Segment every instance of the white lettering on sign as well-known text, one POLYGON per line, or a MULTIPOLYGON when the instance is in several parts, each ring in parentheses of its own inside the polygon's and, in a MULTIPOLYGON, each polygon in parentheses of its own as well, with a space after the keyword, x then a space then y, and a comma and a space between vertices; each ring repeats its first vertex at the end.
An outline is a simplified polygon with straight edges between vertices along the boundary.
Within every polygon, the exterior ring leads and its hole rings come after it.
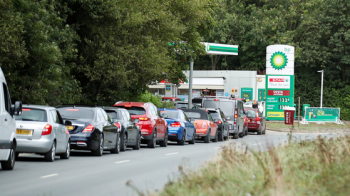
POLYGON ((275 88, 284 89, 290 89, 290 76, 268 76, 268 88, 271 89, 275 88))

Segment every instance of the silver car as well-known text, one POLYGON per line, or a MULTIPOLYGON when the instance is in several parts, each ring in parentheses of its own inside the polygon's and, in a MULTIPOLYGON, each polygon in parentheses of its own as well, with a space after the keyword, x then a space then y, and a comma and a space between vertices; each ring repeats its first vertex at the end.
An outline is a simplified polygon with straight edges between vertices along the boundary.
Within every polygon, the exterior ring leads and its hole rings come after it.
POLYGON ((44 155, 46 161, 53 162, 55 159, 56 154, 60 154, 60 159, 68 159, 70 155, 70 136, 64 124, 60 114, 54 107, 35 105, 23 105, 23 114, 20 116, 15 116, 16 122, 17 143, 16 154, 17 158, 19 153, 35 153, 39 154, 44 155))

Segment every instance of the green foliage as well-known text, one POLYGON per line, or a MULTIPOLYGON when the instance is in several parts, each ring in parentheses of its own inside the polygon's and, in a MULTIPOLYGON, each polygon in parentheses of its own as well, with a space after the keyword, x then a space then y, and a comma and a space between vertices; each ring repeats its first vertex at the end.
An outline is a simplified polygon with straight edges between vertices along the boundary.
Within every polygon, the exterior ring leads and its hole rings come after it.
POLYGON ((169 182, 159 194, 153 194, 163 196, 188 195, 278 195, 349 195, 350 189, 348 185, 350 168, 349 150, 350 140, 350 136, 346 135, 340 137, 336 137, 329 140, 321 138, 311 141, 293 141, 289 144, 283 147, 271 148, 267 147, 267 151, 255 151, 251 149, 245 148, 241 150, 233 144, 223 147, 220 155, 213 160, 205 164, 203 168, 193 171, 182 170, 185 167, 180 167, 181 177, 169 182))
POLYGON ((160 108, 169 108, 174 109, 175 107, 173 102, 169 101, 162 101, 160 108))
POLYGON ((138 98, 137 100, 141 102, 149 102, 153 103, 156 107, 161 108, 175 108, 174 105, 174 103, 169 101, 163 101, 161 100, 161 96, 157 95, 153 95, 153 94, 147 91, 144 92, 146 93, 141 94, 138 98))

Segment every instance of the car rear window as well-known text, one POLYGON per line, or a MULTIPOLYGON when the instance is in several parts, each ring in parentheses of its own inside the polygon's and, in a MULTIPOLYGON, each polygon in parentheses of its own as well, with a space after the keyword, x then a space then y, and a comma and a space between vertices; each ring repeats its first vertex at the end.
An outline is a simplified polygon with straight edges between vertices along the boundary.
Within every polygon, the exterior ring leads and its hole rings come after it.
POLYGON ((130 114, 131 115, 141 115, 146 114, 146 112, 144 108, 140 107, 130 107, 118 106, 116 107, 125 108, 130 114))
POLYGON ((160 113, 165 114, 169 117, 166 118, 169 118, 178 119, 178 111, 173 111, 170 110, 166 111, 160 111, 160 113))
POLYGON ((208 116, 205 111, 203 112, 188 111, 184 111, 188 118, 202 119, 207 120, 208 120, 208 116))
POLYGON ((256 111, 254 110, 248 110, 246 111, 247 113, 247 117, 250 118, 256 118, 256 111))
POLYGON ((221 117, 219 113, 215 111, 209 111, 210 114, 214 120, 219 119, 221 119, 221 117))
POLYGON ((234 101, 220 101, 208 100, 204 100, 204 107, 207 108, 219 108, 223 111, 225 115, 230 116, 232 116, 234 113, 235 104, 234 101))
POLYGON ((117 113, 118 112, 112 111, 106 111, 107 115, 111 118, 109 119, 114 119, 123 120, 122 117, 122 115, 117 113))
POLYGON ((60 113, 62 117, 62 118, 67 119, 93 119, 94 115, 94 111, 93 113, 92 109, 78 108, 57 108, 57 109, 60 113))
POLYGON ((43 122, 47 122, 47 115, 46 110, 37 109, 23 108, 22 111, 22 115, 18 116, 15 116, 15 120, 24 121, 32 121, 43 122))

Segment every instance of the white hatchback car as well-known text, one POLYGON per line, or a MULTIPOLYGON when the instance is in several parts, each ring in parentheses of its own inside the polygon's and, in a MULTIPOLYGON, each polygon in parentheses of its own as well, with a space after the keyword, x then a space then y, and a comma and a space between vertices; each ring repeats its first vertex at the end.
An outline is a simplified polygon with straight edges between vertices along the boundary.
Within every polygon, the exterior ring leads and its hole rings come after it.
POLYGON ((54 107, 35 105, 29 105, 25 104, 23 107, 23 114, 20 116, 16 116, 17 138, 17 150, 16 157, 18 157, 19 153, 35 153, 39 154, 44 155, 46 161, 53 162, 55 159, 56 154, 60 154, 61 159, 68 159, 70 155, 70 135, 64 124, 60 114, 54 107))

